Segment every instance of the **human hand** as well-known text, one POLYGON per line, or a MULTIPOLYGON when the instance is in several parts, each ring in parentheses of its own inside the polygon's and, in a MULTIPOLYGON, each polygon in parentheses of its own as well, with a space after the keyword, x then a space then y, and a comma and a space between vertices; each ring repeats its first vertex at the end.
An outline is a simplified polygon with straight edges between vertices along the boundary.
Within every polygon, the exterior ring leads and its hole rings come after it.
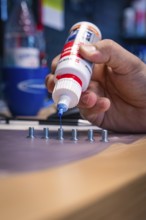
MULTIPOLYGON (((95 125, 99 126, 103 128, 118 132, 146 132, 146 121, 145 117, 146 111, 146 65, 137 57, 123 48, 112 40, 103 40, 93 45, 80 46, 80 54, 86 59, 94 63, 95 63, 92 76, 91 81, 88 88, 81 96, 78 106, 80 110, 82 117, 88 120, 95 125)), ((47 76, 46 83, 50 93, 53 89, 54 85, 53 75, 47 76)), ((53 73, 56 67, 57 58, 52 63, 52 71, 53 73)))

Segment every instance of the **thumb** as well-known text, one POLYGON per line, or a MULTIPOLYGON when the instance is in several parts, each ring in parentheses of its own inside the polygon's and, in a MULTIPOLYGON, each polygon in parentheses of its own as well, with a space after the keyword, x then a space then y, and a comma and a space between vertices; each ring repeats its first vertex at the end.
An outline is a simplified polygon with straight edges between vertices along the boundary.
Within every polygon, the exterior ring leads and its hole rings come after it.
POLYGON ((111 40, 105 39, 107 40, 102 40, 93 45, 84 45, 80 46, 79 51, 81 55, 82 56, 86 59, 94 63, 99 64, 104 64, 112 68, 113 71, 120 74, 125 74, 133 72, 133 71, 136 72, 139 70, 139 63, 142 63, 142 61, 137 57, 121 46, 115 42, 111 40))

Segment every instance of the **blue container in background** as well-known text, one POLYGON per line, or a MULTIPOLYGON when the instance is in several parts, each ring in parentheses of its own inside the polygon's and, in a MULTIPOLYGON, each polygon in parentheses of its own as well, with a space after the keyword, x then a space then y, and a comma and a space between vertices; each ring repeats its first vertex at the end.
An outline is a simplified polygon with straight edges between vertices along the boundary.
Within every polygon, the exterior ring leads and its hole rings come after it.
POLYGON ((37 114, 39 110, 43 107, 44 101, 47 97, 47 90, 45 86, 45 78, 49 71, 47 67, 31 68, 21 68, 9 67, 3 69, 4 89, 4 95, 8 106, 12 115, 19 116, 33 116, 37 114))

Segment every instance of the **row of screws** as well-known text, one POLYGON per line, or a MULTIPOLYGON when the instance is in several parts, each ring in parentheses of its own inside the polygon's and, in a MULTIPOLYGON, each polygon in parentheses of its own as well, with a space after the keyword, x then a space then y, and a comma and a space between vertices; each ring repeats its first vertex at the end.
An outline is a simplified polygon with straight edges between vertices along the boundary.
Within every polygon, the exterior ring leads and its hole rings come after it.
MULTIPOLYGON (((108 139, 108 131, 103 129, 101 131, 101 140, 102 142, 106 142, 110 141, 108 139)), ((89 129, 88 132, 88 139, 90 142, 94 142, 95 141, 94 138, 94 131, 93 129, 89 129)), ((72 133, 72 139, 73 141, 77 141, 78 140, 78 136, 77 129, 72 129, 71 135, 72 133)), ((59 128, 58 131, 58 140, 64 140, 64 132, 63 128, 59 128)), ((35 137, 34 134, 34 129, 33 127, 29 127, 28 132, 28 136, 26 137, 33 139, 35 137)), ((41 138, 48 139, 49 139, 49 130, 48 128, 44 128, 43 131, 43 137, 41 138)))

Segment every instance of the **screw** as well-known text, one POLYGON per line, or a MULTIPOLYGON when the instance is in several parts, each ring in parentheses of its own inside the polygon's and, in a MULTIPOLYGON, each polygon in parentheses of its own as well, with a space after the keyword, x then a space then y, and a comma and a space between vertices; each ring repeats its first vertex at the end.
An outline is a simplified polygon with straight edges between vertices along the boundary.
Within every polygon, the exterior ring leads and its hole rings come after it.
POLYGON ((28 132, 29 133, 27 137, 30 138, 34 138, 34 128, 33 127, 29 127, 28 132))
POLYGON ((102 134, 101 132, 102 137, 101 141, 104 142, 109 142, 108 137, 108 131, 106 130, 102 130, 102 134))
POLYGON ((58 130, 58 138, 59 140, 63 140, 64 139, 63 134, 63 130, 64 129, 60 128, 58 130))
POLYGON ((95 141, 94 140, 94 134, 93 129, 89 129, 88 132, 88 140, 91 142, 95 141))
POLYGON ((49 138, 49 129, 48 128, 44 128, 43 131, 44 134, 42 138, 47 139, 49 138))
POLYGON ((77 141, 78 140, 77 129, 72 129, 72 139, 73 141, 77 141))

